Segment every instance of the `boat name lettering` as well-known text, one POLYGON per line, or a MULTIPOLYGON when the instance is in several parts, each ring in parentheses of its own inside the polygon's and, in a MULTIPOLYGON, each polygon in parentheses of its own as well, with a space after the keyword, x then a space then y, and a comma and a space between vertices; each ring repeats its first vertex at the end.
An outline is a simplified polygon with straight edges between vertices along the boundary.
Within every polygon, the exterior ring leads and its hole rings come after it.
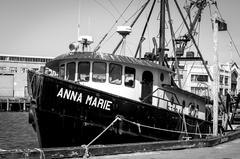
POLYGON ((110 107, 112 103, 112 101, 106 100, 99 98, 88 95, 86 100, 85 103, 86 104, 99 108, 103 109, 108 110, 110 111, 110 107))
POLYGON ((82 93, 76 92, 72 90, 65 89, 65 90, 62 88, 61 88, 58 93, 57 96, 58 97, 59 97, 70 100, 77 102, 82 103, 82 93))
MULTIPOLYGON (((110 111, 110 108, 112 104, 112 101, 107 100, 100 98, 89 95, 88 94, 84 103, 87 105, 92 106, 98 108, 104 109, 110 111)), ((74 101, 79 103, 83 103, 83 94, 76 91, 75 91, 68 89, 61 88, 57 94, 57 98, 58 97, 65 99, 74 101)))

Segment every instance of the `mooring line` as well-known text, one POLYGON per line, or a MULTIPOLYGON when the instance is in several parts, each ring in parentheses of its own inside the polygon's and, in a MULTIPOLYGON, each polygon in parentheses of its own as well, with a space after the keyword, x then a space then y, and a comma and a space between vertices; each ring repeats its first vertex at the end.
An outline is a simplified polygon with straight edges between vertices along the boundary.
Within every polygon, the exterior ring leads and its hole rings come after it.
POLYGON ((122 119, 118 116, 116 116, 116 117, 103 131, 90 142, 86 145, 81 146, 84 148, 85 148, 85 153, 83 157, 85 158, 89 157, 89 154, 88 147, 95 141, 103 134, 117 121, 122 119))
POLYGON ((43 150, 39 148, 33 148, 38 151, 39 151, 40 155, 40 159, 45 159, 45 155, 43 150))
MULTIPOLYGON (((149 125, 145 125, 131 121, 124 118, 119 118, 122 120, 138 126, 139 128, 139 126, 143 127, 157 130, 170 132, 177 133, 187 133, 184 131, 182 131, 172 130, 160 128, 148 126, 149 125)), ((196 135, 200 135, 200 133, 195 133, 187 132, 188 134, 196 135)), ((208 135, 206 136, 211 135, 213 134, 205 133, 201 133, 201 135, 208 135)))

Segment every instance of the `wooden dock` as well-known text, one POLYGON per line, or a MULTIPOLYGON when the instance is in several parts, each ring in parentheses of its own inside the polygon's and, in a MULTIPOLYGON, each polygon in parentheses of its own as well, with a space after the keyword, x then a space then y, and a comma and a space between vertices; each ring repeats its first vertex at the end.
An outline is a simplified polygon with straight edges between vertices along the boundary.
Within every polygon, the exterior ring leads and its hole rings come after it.
POLYGON ((32 159, 59 158, 80 158, 84 157, 103 156, 109 155, 126 154, 141 152, 141 153, 146 152, 151 152, 171 150, 188 149, 195 148, 210 147, 214 146, 234 140, 240 138, 240 130, 228 131, 224 136, 210 137, 206 139, 188 140, 164 141, 157 142, 137 143, 126 144, 106 145, 96 145, 90 146, 87 150, 84 146, 78 147, 74 147, 52 148, 47 148, 39 149, 41 148, 29 149, 19 149, 0 151, 0 159, 23 159, 27 158, 32 159))

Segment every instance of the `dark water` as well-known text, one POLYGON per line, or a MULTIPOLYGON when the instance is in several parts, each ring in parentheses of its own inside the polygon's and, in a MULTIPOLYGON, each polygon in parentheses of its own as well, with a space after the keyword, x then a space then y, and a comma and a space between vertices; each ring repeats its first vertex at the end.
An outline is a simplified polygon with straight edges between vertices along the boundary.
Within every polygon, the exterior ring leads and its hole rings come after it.
POLYGON ((37 136, 32 127, 28 122, 28 113, 26 112, 0 112, 0 149, 8 150, 11 149, 19 149, 36 148, 38 147, 37 136))

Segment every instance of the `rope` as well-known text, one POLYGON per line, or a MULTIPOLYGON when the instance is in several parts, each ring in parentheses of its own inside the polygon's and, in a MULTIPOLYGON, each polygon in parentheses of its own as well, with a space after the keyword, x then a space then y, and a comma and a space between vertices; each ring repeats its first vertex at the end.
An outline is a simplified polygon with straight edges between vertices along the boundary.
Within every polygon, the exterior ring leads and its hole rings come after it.
POLYGON ((40 155, 40 159, 45 159, 45 155, 43 150, 39 148, 35 148, 35 150, 39 151, 40 155))
MULTIPOLYGON (((191 127, 195 127, 197 125, 193 125, 186 122, 187 125, 191 127)), ((183 120, 184 120, 181 116, 179 112, 178 113, 179 117, 183 120)), ((198 125, 202 125, 205 121, 203 121, 198 125)))
POLYGON ((28 148, 27 150, 23 151, 24 157, 24 159, 29 159, 29 155, 30 153, 28 148))
MULTIPOLYGON (((124 118, 122 118, 120 119, 127 122, 138 126, 139 125, 142 127, 148 128, 156 130, 164 131, 168 132, 179 133, 179 134, 186 133, 185 131, 169 130, 170 129, 158 128, 149 126, 138 123, 128 120, 124 118)), ((199 133, 195 133, 187 132, 188 134, 195 135, 199 135, 199 133)), ((213 134, 206 133, 202 133, 202 134, 208 136, 213 134)))
POLYGON ((85 148, 85 151, 84 158, 91 156, 89 154, 88 147, 102 135, 117 121, 122 119, 118 116, 116 116, 116 117, 103 131, 90 142, 86 145, 83 145, 83 148, 85 148))
POLYGON ((28 78, 29 80, 28 80, 30 83, 31 92, 30 96, 33 100, 33 95, 34 97, 33 93, 34 93, 33 91, 32 84, 34 80, 35 79, 33 78, 37 78, 36 81, 37 79, 38 81, 36 82, 38 87, 35 88, 35 92, 36 97, 34 98, 37 102, 37 100, 40 96, 40 92, 38 92, 42 90, 41 86, 42 88, 42 84, 39 82, 40 80, 41 79, 36 77, 38 76, 37 75, 37 73, 35 72, 33 72, 33 77, 32 75, 31 79, 29 79, 30 78, 28 75, 28 78))
POLYGON ((188 135, 187 126, 185 118, 185 115, 183 113, 183 120, 182 118, 183 122, 184 126, 183 124, 185 132, 188 137, 188 135))
POLYGON ((200 138, 202 138, 201 131, 200 133, 200 128, 198 123, 197 121, 196 129, 196 133, 198 129, 199 133, 200 138))

